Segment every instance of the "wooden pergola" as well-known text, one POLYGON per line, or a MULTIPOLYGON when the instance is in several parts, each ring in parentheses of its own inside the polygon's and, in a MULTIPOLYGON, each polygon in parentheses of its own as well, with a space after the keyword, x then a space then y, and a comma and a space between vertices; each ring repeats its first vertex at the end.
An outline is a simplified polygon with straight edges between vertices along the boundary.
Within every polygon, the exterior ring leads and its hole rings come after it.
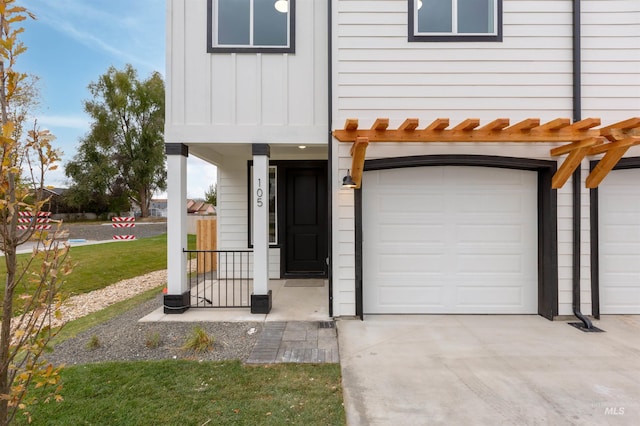
POLYGON ((352 163, 351 172, 356 188, 360 188, 365 159, 366 149, 369 143, 382 142, 500 142, 537 143, 542 142, 567 143, 550 150, 551 156, 567 156, 553 177, 552 184, 553 189, 561 188, 587 155, 605 154, 586 179, 586 187, 596 188, 632 145, 640 144, 640 117, 635 117, 603 127, 599 118, 589 118, 573 123, 567 118, 559 118, 543 124, 536 118, 527 119, 511 125, 508 118, 499 118, 481 126, 480 119, 470 118, 450 128, 450 121, 446 118, 438 118, 423 129, 419 129, 419 120, 415 118, 408 118, 396 129, 388 129, 389 118, 378 118, 369 129, 359 129, 358 119, 347 119, 343 129, 333 131, 333 136, 341 142, 349 142, 353 144, 351 149, 352 163))

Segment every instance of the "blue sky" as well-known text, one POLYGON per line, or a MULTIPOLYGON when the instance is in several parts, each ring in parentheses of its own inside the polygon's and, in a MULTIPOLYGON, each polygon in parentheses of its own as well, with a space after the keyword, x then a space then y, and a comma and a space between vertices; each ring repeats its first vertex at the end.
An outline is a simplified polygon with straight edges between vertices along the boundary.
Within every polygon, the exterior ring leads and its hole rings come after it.
MULTIPOLYGON (((36 75, 40 78, 41 106, 36 115, 41 128, 50 130, 57 138, 54 144, 63 151, 63 162, 71 159, 75 154, 80 138, 88 132, 91 123, 83 108, 83 101, 91 98, 87 86, 100 77, 111 65, 121 70, 128 62, 136 68, 140 79, 146 78, 155 70, 165 76, 165 0, 19 0, 20 4, 26 7, 36 15, 37 20, 24 23, 25 31, 20 38, 29 49, 18 58, 17 67, 20 71, 36 75)), ((215 168, 193 157, 189 157, 188 197, 204 197, 204 192, 215 180, 215 168)), ((61 166, 59 171, 52 172, 47 177, 47 185, 68 186, 61 166)))

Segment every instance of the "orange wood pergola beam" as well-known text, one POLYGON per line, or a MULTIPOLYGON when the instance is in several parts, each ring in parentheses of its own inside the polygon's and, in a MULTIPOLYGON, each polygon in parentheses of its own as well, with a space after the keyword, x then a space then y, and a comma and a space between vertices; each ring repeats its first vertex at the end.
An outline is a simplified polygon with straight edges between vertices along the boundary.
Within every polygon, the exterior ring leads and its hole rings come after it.
POLYGON ((354 142, 351 150, 352 160, 352 177, 359 188, 361 184, 366 148, 369 142, 553 142, 572 142, 565 145, 554 148, 550 152, 552 156, 569 154, 552 179, 552 188, 561 188, 587 155, 605 154, 596 167, 587 178, 587 187, 594 188, 604 179, 631 146, 640 144, 640 117, 634 117, 600 128, 595 128, 601 124, 599 118, 588 118, 571 124, 568 118, 558 118, 541 125, 538 118, 528 118, 511 126, 508 119, 500 118, 480 127, 480 120, 472 118, 465 120, 449 129, 450 122, 448 118, 438 118, 423 129, 418 129, 420 121, 416 118, 406 119, 398 129, 388 129, 389 118, 378 118, 370 129, 358 129, 358 119, 348 119, 343 129, 334 130, 332 135, 342 142, 354 142), (611 143, 603 143, 606 139, 611 143))
POLYGON ((389 123, 389 119, 387 118, 378 118, 374 123, 371 128, 371 130, 376 131, 385 131, 388 127, 389 123))
POLYGON ((603 138, 597 137, 599 138, 592 138, 586 139, 579 141, 573 142, 569 144, 554 148, 550 152, 551 156, 558 156, 570 153, 570 152, 584 148, 602 144, 604 142, 603 138))
POLYGON ((413 131, 418 127, 419 123, 419 119, 415 118, 407 118, 401 125, 398 129, 400 131, 413 131))
POLYGON ((588 147, 572 150, 552 178, 552 189, 557 189, 562 188, 569 178, 579 166, 587 153, 588 147))
POLYGON ((480 119, 467 119, 451 128, 449 118, 440 118, 435 120, 423 129, 419 129, 419 119, 406 119, 398 129, 388 129, 389 120, 385 118, 378 118, 370 129, 359 129, 357 119, 348 119, 343 129, 338 129, 333 131, 334 136, 341 142, 353 142, 359 137, 366 137, 371 142, 561 142, 578 141, 600 136, 600 129, 592 129, 600 123, 600 119, 586 119, 576 123, 570 124, 568 119, 560 118, 541 125, 539 119, 532 118, 521 121, 513 125, 509 125, 509 120, 504 118, 497 119, 480 128, 480 119))
POLYGON ((357 189, 361 188, 362 178, 367 147, 369 142, 367 138, 357 138, 352 148, 352 163, 351 172, 352 178, 356 185, 355 188, 357 189))
POLYGON ((551 150, 551 155, 554 156, 569 154, 558 169, 552 178, 552 188, 557 189, 562 188, 584 159, 592 146, 603 143, 601 138, 591 138, 580 141, 577 141, 551 150))
POLYGON ((586 187, 592 189, 597 187, 623 156, 631 146, 632 144, 614 149, 609 150, 590 173, 586 180, 586 187))

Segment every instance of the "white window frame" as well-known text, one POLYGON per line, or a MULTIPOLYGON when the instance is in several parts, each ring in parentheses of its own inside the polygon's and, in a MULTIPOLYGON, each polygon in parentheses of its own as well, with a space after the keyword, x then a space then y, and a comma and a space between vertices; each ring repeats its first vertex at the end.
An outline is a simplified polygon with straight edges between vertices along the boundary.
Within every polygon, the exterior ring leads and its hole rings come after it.
POLYGON ((493 20, 494 25, 493 32, 483 33, 462 33, 458 32, 458 0, 451 0, 452 4, 452 28, 451 32, 418 32, 418 6, 419 0, 408 0, 409 6, 409 41, 417 42, 444 41, 502 41, 502 0, 493 0, 494 4, 493 11, 494 15, 493 20))
POLYGON ((233 53, 237 52, 254 53, 295 53, 295 0, 288 0, 287 25, 287 44, 274 46, 258 45, 254 45, 254 0, 248 0, 250 3, 249 14, 250 12, 249 22, 250 39, 249 44, 230 45, 230 44, 219 45, 218 40, 218 33, 217 29, 218 9, 219 0, 208 0, 208 38, 207 49, 209 53, 233 53))

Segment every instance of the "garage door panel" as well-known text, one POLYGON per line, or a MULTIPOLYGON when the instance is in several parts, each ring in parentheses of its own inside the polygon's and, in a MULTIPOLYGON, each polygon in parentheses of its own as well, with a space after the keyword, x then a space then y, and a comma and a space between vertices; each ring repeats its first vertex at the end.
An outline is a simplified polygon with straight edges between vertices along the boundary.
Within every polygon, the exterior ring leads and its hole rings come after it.
POLYGON ((445 180, 445 170, 441 168, 430 168, 429 170, 425 170, 425 168, 419 167, 417 168, 405 168, 402 174, 391 173, 381 174, 377 174, 370 179, 374 179, 377 184, 384 186, 392 186, 400 190, 409 187, 414 187, 423 188, 423 182, 426 180, 436 186, 443 184, 445 180))
POLYGON ((523 236, 522 227, 518 225, 513 225, 491 224, 479 227, 475 224, 464 224, 456 226, 456 231, 457 241, 461 243, 483 243, 492 240, 501 243, 521 243, 523 236))
MULTIPOLYGON (((628 226, 620 225, 610 225, 603 227, 601 241, 610 244, 615 245, 620 251, 629 248, 636 248, 640 243, 640 224, 637 225, 632 225, 628 226), (631 247, 623 244, 628 243, 632 244, 631 247)), ((627 218, 615 216, 610 219, 622 222, 629 222, 629 219, 633 220, 636 217, 627 218)))
MULTIPOLYGON (((378 294, 379 304, 386 309, 391 309, 390 313, 394 313, 397 307, 412 307, 416 308, 423 307, 441 307, 442 305, 433 301, 443 300, 445 288, 442 286, 407 285, 399 286, 385 286, 383 285, 379 287, 378 294)), ((415 310, 409 313, 416 313, 415 310)))
POLYGON ((455 181, 449 181, 451 176, 457 174, 457 170, 464 169, 469 167, 444 167, 443 173, 448 185, 464 189, 477 187, 485 191, 489 188, 499 188, 500 190, 520 187, 528 179, 520 175, 513 174, 510 170, 491 168, 478 168, 471 174, 465 174, 457 177, 455 181), (506 174, 511 174, 510 179, 505 179, 506 174))
POLYGON ((461 274, 468 273, 521 273, 523 270, 522 260, 520 255, 508 254, 488 254, 478 255, 477 252, 473 254, 457 254, 457 269, 461 274))
POLYGON ((462 285, 458 287, 458 300, 457 304, 459 307, 476 308, 485 308, 490 305, 495 312, 521 308, 524 303, 524 295, 521 286, 474 286, 462 285), (500 297, 495 297, 498 293, 500 297))
POLYGON ((363 283, 364 313, 537 313, 537 172, 471 167, 423 167, 365 172, 363 179, 363 283))
POLYGON ((607 301, 605 314, 638 314, 638 304, 640 301, 640 288, 637 287, 637 279, 635 285, 625 286, 619 285, 616 287, 607 289, 605 297, 607 301))
POLYGON ((463 214, 467 213, 476 215, 489 214, 491 215, 502 212, 509 213, 521 213, 526 206, 521 196, 517 193, 509 194, 498 194, 486 193, 478 194, 477 192, 469 193, 462 192, 455 198, 449 198, 449 202, 452 203, 452 209, 459 214, 463 214), (501 206, 498 211, 496 206, 501 206))
POLYGON ((402 207, 403 214, 408 215, 412 213, 440 213, 444 211, 445 198, 440 194, 420 193, 406 194, 398 193, 396 194, 391 194, 387 197, 380 197, 376 200, 375 207, 380 213, 384 214, 390 212, 394 214, 398 213, 398 207, 402 207), (417 204, 415 201, 417 196, 421 197, 422 203, 417 204))
POLYGON ((640 314, 640 170, 635 168, 630 170, 615 170, 610 173, 600 186, 598 190, 599 210, 599 267, 600 275, 599 279, 600 309, 601 314, 640 314))
POLYGON ((398 254, 400 255, 385 254, 380 256, 380 262, 377 271, 381 273, 407 273, 418 272, 423 273, 440 272, 443 259, 443 255, 434 253, 435 254, 424 254, 419 256, 413 255, 398 254))
POLYGON ((640 278, 640 262, 638 262, 638 256, 634 254, 618 254, 614 255, 606 255, 602 257, 603 262, 603 266, 602 270, 612 278, 620 279, 624 277, 629 277, 637 282, 640 278))
POLYGON ((420 225, 412 223, 412 221, 405 221, 405 224, 381 224, 378 229, 379 231, 379 241, 383 243, 391 243, 398 242, 405 243, 435 241, 443 241, 446 230, 443 226, 426 224, 420 225))

